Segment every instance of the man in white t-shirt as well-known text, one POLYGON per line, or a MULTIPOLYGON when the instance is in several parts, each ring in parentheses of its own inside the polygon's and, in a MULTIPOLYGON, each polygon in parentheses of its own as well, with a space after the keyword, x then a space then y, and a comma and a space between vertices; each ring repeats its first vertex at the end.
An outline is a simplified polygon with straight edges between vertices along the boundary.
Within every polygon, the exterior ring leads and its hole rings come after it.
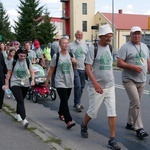
POLYGON ((110 132, 110 139, 108 142, 108 147, 113 149, 114 150, 118 150, 122 149, 120 148, 115 140, 116 128, 116 112, 115 91, 115 85, 114 80, 113 69, 112 65, 113 61, 110 50, 109 45, 113 36, 113 34, 112 30, 108 24, 104 25, 102 25, 99 30, 99 37, 100 39, 98 43, 97 42, 98 48, 97 53, 95 58, 94 45, 91 45, 88 51, 87 56, 85 61, 86 67, 86 71, 89 78, 88 83, 89 104, 89 107, 83 121, 81 125, 81 134, 83 138, 88 138, 88 134, 87 130, 88 130, 87 126, 88 122, 92 119, 96 119, 98 111, 103 101, 104 103, 107 111, 108 121, 110 132))

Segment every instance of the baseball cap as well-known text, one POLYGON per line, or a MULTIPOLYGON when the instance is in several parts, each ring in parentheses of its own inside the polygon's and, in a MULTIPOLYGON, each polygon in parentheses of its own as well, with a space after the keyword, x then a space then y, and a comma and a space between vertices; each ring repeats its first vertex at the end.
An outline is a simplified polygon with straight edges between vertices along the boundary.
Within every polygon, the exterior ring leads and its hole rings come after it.
POLYGON ((34 44, 35 48, 39 48, 40 46, 40 45, 39 41, 34 41, 34 44))
POLYGON ((134 32, 138 31, 142 32, 141 28, 138 26, 133 26, 130 31, 130 32, 134 32))
POLYGON ((101 26, 100 25, 99 32, 98 36, 107 35, 105 34, 112 33, 113 34, 112 30, 109 24, 106 24, 101 26))

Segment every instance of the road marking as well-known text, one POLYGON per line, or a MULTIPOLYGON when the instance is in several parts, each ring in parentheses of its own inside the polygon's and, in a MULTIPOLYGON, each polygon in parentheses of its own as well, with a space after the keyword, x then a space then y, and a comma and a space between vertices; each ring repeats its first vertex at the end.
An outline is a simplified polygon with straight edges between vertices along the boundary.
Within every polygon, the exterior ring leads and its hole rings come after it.
MULTIPOLYGON (((125 90, 125 88, 121 85, 115 84, 115 86, 116 88, 125 90)), ((149 95, 149 91, 148 90, 144 90, 144 92, 143 93, 147 95, 149 95)))

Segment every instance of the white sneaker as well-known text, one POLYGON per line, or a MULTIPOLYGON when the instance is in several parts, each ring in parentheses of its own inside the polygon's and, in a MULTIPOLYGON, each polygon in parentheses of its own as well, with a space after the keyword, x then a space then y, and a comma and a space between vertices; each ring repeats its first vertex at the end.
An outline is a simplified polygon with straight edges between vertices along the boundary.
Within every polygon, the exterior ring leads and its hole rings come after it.
POLYGON ((22 123, 25 129, 26 128, 27 128, 29 124, 29 123, 25 118, 22 122, 22 123))
POLYGON ((19 123, 20 121, 21 123, 22 119, 20 115, 21 114, 17 114, 16 113, 15 118, 19 123))

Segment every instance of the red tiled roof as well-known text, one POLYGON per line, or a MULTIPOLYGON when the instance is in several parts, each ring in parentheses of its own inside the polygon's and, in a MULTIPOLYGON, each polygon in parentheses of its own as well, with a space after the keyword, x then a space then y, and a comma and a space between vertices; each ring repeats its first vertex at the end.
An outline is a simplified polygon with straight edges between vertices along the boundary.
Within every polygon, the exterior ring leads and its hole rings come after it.
MULTIPOLYGON (((146 15, 132 14, 120 14, 114 13, 114 24, 117 29, 124 30, 130 30, 132 26, 140 26, 143 30, 147 30, 146 29, 148 30, 148 17, 149 19, 150 15, 146 15)), ((112 22, 112 13, 101 13, 111 22, 112 22)))
POLYGON ((51 22, 62 22, 62 19, 57 17, 51 17, 51 22))

